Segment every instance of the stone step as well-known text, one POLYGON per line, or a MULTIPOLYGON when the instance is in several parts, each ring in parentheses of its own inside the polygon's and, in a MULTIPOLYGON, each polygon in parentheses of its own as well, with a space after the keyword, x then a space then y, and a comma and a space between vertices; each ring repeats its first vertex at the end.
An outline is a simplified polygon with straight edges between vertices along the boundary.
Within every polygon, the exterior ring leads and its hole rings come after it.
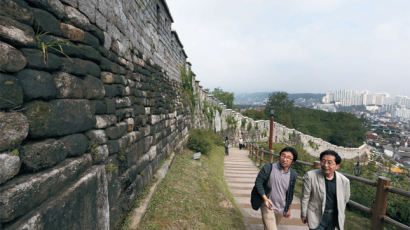
MULTIPOLYGON (((237 206, 240 210, 244 218, 245 225, 248 230, 264 230, 260 210, 256 211, 252 209, 250 201, 250 195, 259 170, 248 157, 248 151, 231 148, 230 151, 230 155, 225 157, 224 168, 224 174, 225 180, 237 206)), ((300 221, 300 199, 295 196, 290 209, 291 214, 290 218, 282 218, 281 222, 278 226, 278 230, 308 230, 309 228, 300 221)))

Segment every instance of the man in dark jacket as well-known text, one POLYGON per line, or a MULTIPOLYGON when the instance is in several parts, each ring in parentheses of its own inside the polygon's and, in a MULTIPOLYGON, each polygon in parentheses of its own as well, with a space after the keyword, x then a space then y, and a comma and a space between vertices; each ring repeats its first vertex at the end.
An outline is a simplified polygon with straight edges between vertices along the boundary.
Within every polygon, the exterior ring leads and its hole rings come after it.
POLYGON ((260 208, 262 213, 262 218, 265 230, 275 230, 283 215, 286 219, 290 217, 290 204, 292 203, 297 174, 295 170, 290 167, 297 159, 298 153, 293 147, 287 147, 280 151, 280 158, 279 162, 265 164, 259 173, 255 181, 255 185, 252 191, 251 198, 252 208, 256 210, 260 208))

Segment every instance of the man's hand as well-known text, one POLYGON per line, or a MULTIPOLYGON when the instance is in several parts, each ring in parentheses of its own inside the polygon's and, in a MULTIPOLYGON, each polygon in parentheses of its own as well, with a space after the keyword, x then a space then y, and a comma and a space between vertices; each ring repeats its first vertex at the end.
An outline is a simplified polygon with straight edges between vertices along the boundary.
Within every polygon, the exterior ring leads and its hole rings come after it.
POLYGON ((272 201, 268 198, 266 197, 268 196, 264 195, 261 197, 264 199, 264 203, 266 207, 270 210, 273 210, 273 205, 272 201))
POLYGON ((302 215, 301 219, 302 223, 306 224, 308 220, 307 217, 303 217, 302 215))
POLYGON ((285 218, 289 218, 291 214, 290 210, 290 208, 284 216, 285 218))

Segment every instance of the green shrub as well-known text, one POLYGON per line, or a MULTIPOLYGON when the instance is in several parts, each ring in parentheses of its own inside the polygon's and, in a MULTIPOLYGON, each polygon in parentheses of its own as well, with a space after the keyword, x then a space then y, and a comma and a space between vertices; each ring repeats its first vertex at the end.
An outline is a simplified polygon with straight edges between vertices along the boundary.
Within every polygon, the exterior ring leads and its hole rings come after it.
POLYGON ((187 147, 192 150, 197 152, 201 152, 202 154, 206 154, 211 150, 212 146, 218 145, 222 145, 223 143, 223 139, 215 134, 213 131, 200 129, 195 129, 191 131, 188 141, 187 147))

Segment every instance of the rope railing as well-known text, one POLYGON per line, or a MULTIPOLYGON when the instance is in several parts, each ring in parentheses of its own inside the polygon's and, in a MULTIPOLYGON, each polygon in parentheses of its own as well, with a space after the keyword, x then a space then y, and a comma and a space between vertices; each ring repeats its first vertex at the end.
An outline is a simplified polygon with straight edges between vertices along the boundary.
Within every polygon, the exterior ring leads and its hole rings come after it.
MULTIPOLYGON (((410 196, 410 191, 405 190, 397 188, 390 186, 390 179, 383 177, 379 177, 377 182, 364 178, 356 176, 346 173, 341 173, 346 177, 351 180, 357 181, 377 188, 376 196, 375 201, 375 206, 373 210, 372 209, 352 200, 348 201, 348 205, 361 211, 368 214, 372 214, 371 221, 371 230, 383 230, 384 223, 388 223, 402 230, 410 230, 410 227, 387 216, 386 215, 387 202, 388 192, 393 193, 409 198, 410 196)), ((249 153, 251 158, 254 158, 255 162, 258 162, 260 167, 264 163, 268 163, 268 161, 264 159, 264 153, 270 154, 270 159, 270 163, 274 162, 273 161, 273 156, 279 157, 279 154, 276 154, 272 151, 268 151, 261 148, 256 144, 252 142, 248 143, 249 147, 249 153)), ((309 166, 313 168, 319 168, 319 162, 312 163, 299 160, 297 160, 296 163, 309 166)), ((298 179, 302 180, 302 177, 298 176, 298 179)))

